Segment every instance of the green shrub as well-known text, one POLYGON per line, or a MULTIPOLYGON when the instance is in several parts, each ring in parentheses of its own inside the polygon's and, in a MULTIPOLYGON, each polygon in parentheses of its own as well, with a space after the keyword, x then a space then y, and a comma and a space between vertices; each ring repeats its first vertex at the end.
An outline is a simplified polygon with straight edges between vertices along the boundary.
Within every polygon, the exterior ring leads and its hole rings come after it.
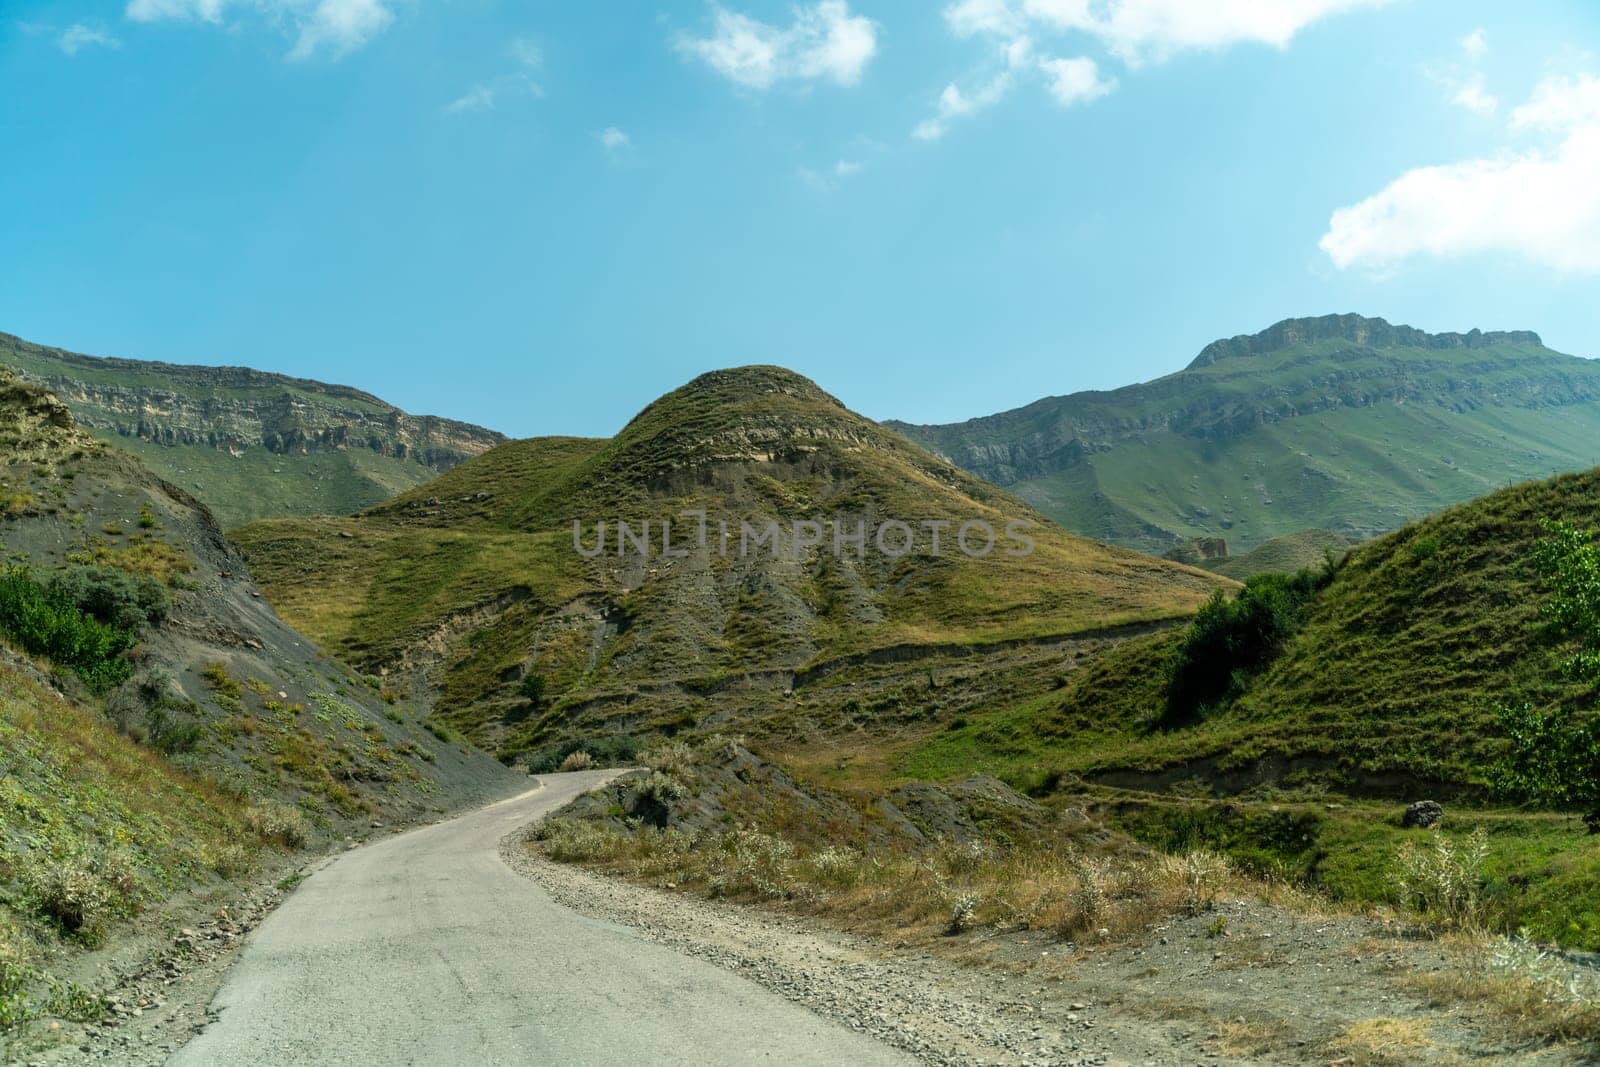
POLYGON ((1166 722, 1173 725, 1191 721, 1211 707, 1239 694, 1246 680, 1269 664, 1300 626, 1307 605, 1331 577, 1331 571, 1304 570, 1294 575, 1266 574, 1251 578, 1241 592, 1230 600, 1219 590, 1201 609, 1180 647, 1167 692, 1166 722))
MULTIPOLYGON (((1561 709, 1541 710, 1527 704, 1497 707, 1498 721, 1511 746, 1495 769, 1494 780, 1502 794, 1563 807, 1582 807, 1590 833, 1600 832, 1600 720, 1561 709)), ((1600 548, 1593 531, 1578 529, 1564 523, 1547 521, 1543 525, 1548 536, 1534 552, 1533 564, 1552 593, 1540 609, 1552 639, 1577 644, 1562 666, 1575 677, 1593 678, 1600 674, 1600 548)))
POLYGON ((110 623, 82 611, 66 589, 41 585, 25 567, 11 566, 0 573, 0 628, 30 653, 43 656, 78 673, 94 692, 104 692, 124 682, 132 672, 124 654, 136 641, 136 631, 110 623))
POLYGON ((1396 897, 1400 903, 1441 924, 1461 928, 1480 928, 1485 920, 1483 889, 1485 882, 1484 864, 1489 852, 1486 834, 1480 828, 1461 843, 1441 834, 1435 835, 1426 846, 1408 840, 1397 853, 1392 875, 1396 897))
POLYGON ((587 739, 576 739, 538 750, 527 757, 527 765, 530 774, 552 773, 558 771, 566 760, 575 753, 582 751, 590 755, 593 767, 614 767, 632 764, 637 760, 640 749, 638 739, 621 734, 587 739))
POLYGON ((530 673, 521 680, 517 692, 535 709, 541 707, 545 700, 547 685, 545 677, 539 673, 530 673))
POLYGON ((148 626, 158 626, 167 617, 171 606, 170 597, 162 583, 151 577, 131 574, 116 567, 101 565, 74 565, 52 576, 49 587, 71 599, 80 610, 111 626, 136 631, 148 626))

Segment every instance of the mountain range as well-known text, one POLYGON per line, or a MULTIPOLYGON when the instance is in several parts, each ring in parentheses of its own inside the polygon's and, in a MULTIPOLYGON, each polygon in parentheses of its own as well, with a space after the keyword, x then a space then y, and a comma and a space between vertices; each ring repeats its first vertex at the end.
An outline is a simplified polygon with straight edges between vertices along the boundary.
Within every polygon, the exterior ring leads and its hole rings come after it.
POLYGON ((841 668, 874 659, 912 661, 951 647, 1026 645, 1186 616, 1227 579, 1067 534, 1019 501, 850 410, 807 379, 774 366, 707 373, 646 407, 613 440, 546 438, 504 444, 387 503, 347 518, 283 519, 249 524, 234 535, 284 616, 363 670, 394 673, 438 694, 438 714, 482 742, 514 754, 578 730, 684 727, 731 715, 730 705, 766 706, 841 668), (659 549, 665 522, 675 522, 682 557, 608 541, 607 551, 590 559, 600 522, 651 525, 659 549), (1021 557, 1009 541, 980 557, 959 550, 960 526, 985 521, 1000 538, 1011 523, 1025 523, 1034 549, 1021 557), (898 521, 919 531, 911 553, 891 555, 873 537, 836 551, 831 530, 876 530, 898 521), (776 550, 741 551, 738 530, 778 527, 776 550), (522 685, 538 675, 544 702, 529 708, 522 685), (703 513, 711 535, 702 542, 686 512, 703 513), (805 545, 810 521, 824 522, 819 544, 805 545), (941 552, 924 523, 945 523, 941 552), (727 523, 728 547, 716 532, 727 523))
POLYGON ((1600 464, 1600 362, 1553 352, 1532 331, 1433 333, 1350 314, 1285 320, 1259 333, 1211 342, 1183 371, 1115 390, 1049 397, 1015 410, 949 425, 889 424, 936 453, 1021 497, 1074 532, 1159 554, 1193 538, 1225 539, 1234 556, 1280 537, 1315 528, 1360 541, 1497 487, 1600 464))
POLYGON ((0 364, 47 388, 68 405, 78 426, 139 456, 152 471, 202 498, 226 528, 258 518, 294 514, 345 513, 382 501, 506 440, 501 434, 445 418, 410 415, 361 390, 238 367, 212 367, 84 356, 0 333, 0 364))

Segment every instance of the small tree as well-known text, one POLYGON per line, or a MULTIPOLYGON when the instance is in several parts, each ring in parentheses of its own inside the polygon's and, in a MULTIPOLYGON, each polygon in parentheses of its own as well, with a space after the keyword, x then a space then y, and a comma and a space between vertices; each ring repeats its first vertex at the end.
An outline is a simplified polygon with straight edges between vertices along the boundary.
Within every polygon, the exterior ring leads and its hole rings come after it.
MULTIPOLYGON (((1591 833, 1600 833, 1600 722, 1575 719, 1562 709, 1542 710, 1527 705, 1498 707, 1498 719, 1511 748, 1494 773, 1495 782, 1502 791, 1557 806, 1586 808, 1585 822, 1591 833)), ((1576 640, 1578 649, 1563 662, 1563 668, 1575 677, 1600 678, 1600 548, 1592 531, 1549 520, 1542 524, 1548 536, 1534 552, 1534 565, 1552 593, 1541 609, 1551 636, 1559 640, 1576 640)))
POLYGON ((1537 548, 1534 557, 1535 567, 1553 593, 1541 610, 1553 637, 1559 640, 1577 640, 1579 649, 1565 664, 1568 671, 1579 677, 1600 677, 1600 545, 1593 530, 1582 530, 1565 523, 1546 520, 1542 525, 1548 536, 1537 548))
POLYGON ((528 703, 530 710, 537 710, 544 705, 546 694, 546 679, 542 674, 535 672, 525 676, 519 685, 518 692, 528 703))
POLYGON ((1268 666, 1298 629, 1306 609, 1318 591, 1331 580, 1332 571, 1303 570, 1294 575, 1264 574, 1251 578, 1235 598, 1226 597, 1220 590, 1202 607, 1185 635, 1168 685, 1165 723, 1178 726, 1199 717, 1206 709, 1239 695, 1250 677, 1268 666))

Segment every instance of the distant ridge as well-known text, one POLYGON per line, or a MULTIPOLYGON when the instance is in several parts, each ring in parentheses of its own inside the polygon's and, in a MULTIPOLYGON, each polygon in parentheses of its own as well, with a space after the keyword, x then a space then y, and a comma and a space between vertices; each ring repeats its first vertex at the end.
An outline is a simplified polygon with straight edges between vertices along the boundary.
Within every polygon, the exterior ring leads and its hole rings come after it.
POLYGON ((1321 529, 1361 541, 1439 509, 1509 484, 1600 464, 1600 363, 1551 351, 1532 330, 1432 333, 1374 318, 1345 314, 1283 320, 1258 333, 1213 341, 1184 370, 1138 385, 1045 398, 1014 410, 944 426, 890 425, 980 477, 1010 489, 1071 530, 1159 554, 1191 538, 1225 538, 1237 553, 1300 530, 1321 529))
POLYGON ((51 390, 67 403, 80 427, 138 454, 154 471, 200 496, 226 526, 279 515, 350 512, 388 498, 504 441, 503 435, 458 420, 409 414, 360 389, 235 366, 215 367, 89 356, 40 345, 0 332, 0 363, 51 390))
POLYGON ((1448 332, 1432 334, 1407 325, 1393 325, 1381 318, 1370 318, 1355 314, 1338 314, 1317 317, 1285 319, 1257 333, 1212 341, 1189 365, 1189 369, 1209 366, 1218 360, 1279 350, 1288 346, 1343 339, 1356 345, 1374 348, 1413 348, 1434 350, 1490 348, 1501 344, 1525 344, 1543 347, 1541 337, 1533 331, 1482 331, 1475 328, 1465 333, 1448 332))

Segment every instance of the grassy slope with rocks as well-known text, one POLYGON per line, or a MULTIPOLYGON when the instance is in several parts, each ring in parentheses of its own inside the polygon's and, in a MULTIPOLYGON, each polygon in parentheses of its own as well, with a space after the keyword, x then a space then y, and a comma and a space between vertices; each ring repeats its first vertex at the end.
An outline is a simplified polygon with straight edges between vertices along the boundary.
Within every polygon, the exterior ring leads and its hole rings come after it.
POLYGON ((139 456, 152 471, 197 495, 228 528, 256 519, 286 515, 345 514, 382 501, 506 440, 498 433, 448 419, 409 415, 373 396, 351 388, 234 367, 208 367, 83 356, 0 334, 0 364, 52 390, 69 405, 80 427, 139 456))
POLYGON ((1487 881, 1490 914, 1506 929, 1525 923, 1542 937, 1600 949, 1600 845, 1574 816, 1484 807, 1517 799, 1498 794, 1492 772, 1507 752, 1495 707, 1529 703, 1591 721, 1600 708, 1595 681, 1575 678, 1562 667, 1573 649, 1548 637, 1539 612, 1547 593, 1532 560, 1549 518, 1588 528, 1600 526, 1600 469, 1514 487, 1441 513, 1352 551, 1276 658, 1235 696, 1191 724, 1174 727, 1164 721, 1166 692, 1185 634, 1175 630, 1119 645, 1052 692, 952 720, 882 757, 875 774, 935 779, 980 772, 1040 793, 1081 791, 1087 783, 1168 795, 1106 802, 1113 819, 1162 845, 1207 845, 1287 870, 1352 899, 1381 899, 1391 890, 1388 873, 1404 833, 1393 802, 1430 797, 1450 803, 1452 835, 1480 827, 1488 834, 1487 881))
MULTIPOLYGON (((988 646, 998 652, 1113 626, 1182 618, 1226 579, 1061 533, 1030 508, 849 410, 807 380, 779 368, 754 367, 708 374, 653 403, 612 440, 541 439, 507 444, 387 503, 351 518, 256 523, 237 532, 252 565, 285 617, 364 670, 397 672, 438 688, 440 716, 475 737, 515 753, 594 731, 659 732, 787 708, 786 696, 829 674, 988 646), (988 520, 1001 532, 1013 518, 1034 522, 1032 556, 973 559, 949 550, 933 559, 928 535, 904 558, 810 550, 800 561, 737 553, 738 523, 837 517, 847 522, 988 520), (657 546, 663 518, 675 518, 674 543, 691 548, 684 559, 617 555, 614 531, 605 556, 586 561, 573 550, 572 522, 582 520, 588 546, 599 520, 652 521, 657 546), (689 507, 707 511, 710 534, 705 547, 694 544, 695 522, 675 517, 689 507), (544 678, 545 701, 535 706, 519 693, 526 677, 544 678), (730 522, 735 544, 725 558, 717 551, 717 523, 730 522)), ((885 687, 875 684, 844 713, 816 709, 819 725, 836 727, 885 687)))
POLYGON ((9 977, 0 983, 18 1015, 50 1009, 59 990, 44 973, 60 948, 96 942, 123 919, 184 889, 248 875, 262 849, 313 846, 372 821, 404 821, 504 792, 512 783, 495 761, 430 734, 415 703, 380 689, 326 657, 277 618, 250 579, 244 562, 203 506, 126 455, 78 430, 62 402, 0 370, 0 493, 6 502, 0 529, 12 591, 62 588, 59 598, 13 597, 0 606, 0 792, 0 917, 9 977), (99 649, 97 665, 118 664, 120 672, 75 670, 59 658, 80 644, 38 642, 42 629, 85 618, 127 628, 133 646, 99 649))
POLYGON ((1552 352, 1531 332, 1431 334, 1354 315, 1286 320, 1259 334, 1215 342, 1182 371, 1137 386, 1049 398, 1010 412, 945 426, 897 426, 917 441, 1029 501, 1070 530, 1154 552, 1193 537, 1226 537, 1235 554, 1303 529, 1324 529, 1363 539, 1500 487, 1600 463, 1600 363, 1552 352))
POLYGON ((1300 570, 1320 566, 1330 555, 1336 559, 1342 558, 1357 542, 1348 536, 1324 530, 1305 530, 1272 539, 1245 553, 1207 561, 1199 565, 1241 581, 1258 574, 1271 573, 1291 574, 1300 570))

